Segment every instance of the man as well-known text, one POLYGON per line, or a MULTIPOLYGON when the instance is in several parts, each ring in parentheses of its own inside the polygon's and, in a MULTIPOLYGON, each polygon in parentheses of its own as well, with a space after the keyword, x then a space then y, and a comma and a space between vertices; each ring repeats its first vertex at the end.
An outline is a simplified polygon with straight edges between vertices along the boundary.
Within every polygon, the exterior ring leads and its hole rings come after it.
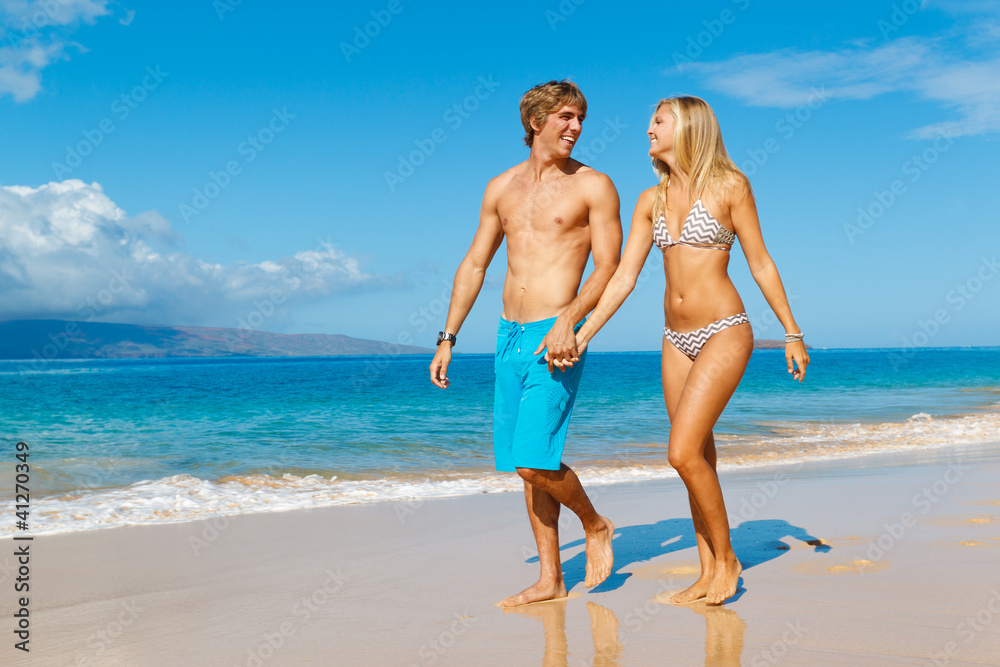
POLYGON ((586 533, 586 587, 596 586, 607 578, 613 565, 611 521, 596 513, 576 474, 561 461, 565 434, 586 355, 577 353, 575 331, 597 303, 619 262, 622 237, 617 190, 607 176, 570 158, 586 114, 586 100, 576 85, 566 80, 538 85, 523 95, 520 106, 529 158, 491 180, 486 188, 478 228, 471 246, 456 273, 445 331, 439 334, 438 349, 430 367, 431 382, 444 389, 449 385, 447 372, 457 334, 475 302, 491 260, 506 236, 508 258, 497 344, 494 445, 497 470, 516 471, 523 479, 529 517, 538 549, 541 574, 536 584, 498 603, 508 607, 567 596, 559 557, 558 518, 562 504, 578 515, 586 533), (595 269, 580 288, 581 279, 592 251, 595 269))

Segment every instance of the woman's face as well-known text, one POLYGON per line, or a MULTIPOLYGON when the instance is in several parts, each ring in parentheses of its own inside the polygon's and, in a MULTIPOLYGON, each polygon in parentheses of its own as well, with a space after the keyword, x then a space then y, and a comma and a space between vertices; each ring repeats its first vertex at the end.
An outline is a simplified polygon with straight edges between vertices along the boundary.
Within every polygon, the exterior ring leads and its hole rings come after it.
POLYGON ((650 156, 663 160, 673 150, 673 140, 676 122, 668 105, 663 105, 656 110, 647 133, 650 139, 650 156))

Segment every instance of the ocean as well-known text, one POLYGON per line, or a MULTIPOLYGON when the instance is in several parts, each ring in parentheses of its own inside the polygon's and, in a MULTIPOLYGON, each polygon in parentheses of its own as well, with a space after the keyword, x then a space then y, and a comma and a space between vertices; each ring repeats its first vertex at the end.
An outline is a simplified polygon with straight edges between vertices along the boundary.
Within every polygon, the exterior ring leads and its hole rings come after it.
MULTIPOLYGON (((520 490, 519 477, 493 471, 492 432, 493 355, 456 355, 449 371, 452 387, 440 390, 428 382, 429 357, 239 358, 138 360, 0 361, 0 507, 10 520, 0 527, 0 536, 15 533, 15 491, 17 442, 26 442, 30 501, 30 535, 340 504, 520 490)), ((1000 348, 924 349, 900 350, 812 350, 806 381, 800 385, 788 376, 782 350, 758 350, 715 430, 721 469, 943 448, 1000 441, 1000 348)), ((661 394, 659 352, 607 353, 590 353, 570 427, 564 459, 588 485, 676 477, 666 460, 669 425, 661 394)))

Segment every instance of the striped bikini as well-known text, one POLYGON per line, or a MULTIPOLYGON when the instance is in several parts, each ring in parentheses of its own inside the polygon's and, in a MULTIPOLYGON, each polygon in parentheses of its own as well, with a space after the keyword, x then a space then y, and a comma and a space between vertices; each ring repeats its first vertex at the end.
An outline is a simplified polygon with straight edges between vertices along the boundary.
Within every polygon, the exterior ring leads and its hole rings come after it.
MULTIPOLYGON (((736 237, 734 232, 721 225, 708 211, 699 197, 690 211, 682 226, 680 237, 677 241, 673 240, 666 226, 665 217, 661 214, 653 229, 653 239, 657 246, 665 252, 675 245, 684 245, 692 247, 729 251, 736 237)), ((690 332, 676 332, 664 326, 664 336, 679 350, 693 361, 710 338, 715 334, 729 327, 750 322, 745 312, 718 320, 706 326, 690 332)))

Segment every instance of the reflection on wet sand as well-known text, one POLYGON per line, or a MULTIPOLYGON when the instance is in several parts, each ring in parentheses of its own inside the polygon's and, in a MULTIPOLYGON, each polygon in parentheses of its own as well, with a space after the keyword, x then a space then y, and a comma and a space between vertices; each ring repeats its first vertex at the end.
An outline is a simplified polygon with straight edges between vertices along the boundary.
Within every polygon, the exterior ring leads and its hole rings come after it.
POLYGON ((710 606, 701 601, 685 605, 691 610, 704 616, 706 622, 705 667, 739 667, 741 663, 746 625, 742 618, 732 609, 714 605, 710 606))
MULTIPOLYGON (((686 608, 704 617, 706 626, 705 643, 705 667, 740 667, 744 646, 745 621, 733 610, 724 606, 708 605, 702 600, 682 605, 674 605, 668 601, 674 590, 668 590, 654 597, 653 601, 679 608, 686 608)), ((568 599, 556 600, 503 609, 505 613, 513 613, 540 619, 544 633, 544 647, 541 667, 571 667, 571 654, 566 633, 566 607, 568 599)), ((594 602, 586 602, 590 617, 593 651, 592 667, 622 667, 623 647, 619 634, 619 622, 613 611, 594 602)), ((583 667, 588 664, 580 655, 579 648, 572 660, 572 667, 583 667)), ((669 637, 664 637, 664 653, 669 655, 669 637)))
MULTIPOLYGON (((566 599, 563 599, 503 609, 505 613, 515 613, 540 619, 543 626, 545 641, 541 667, 569 667, 569 650, 566 634, 566 599)), ((594 654, 592 667, 620 667, 622 648, 618 633, 619 625, 617 618, 612 611, 593 602, 587 602, 587 607, 590 617, 594 654)), ((573 661, 577 664, 583 664, 578 661, 573 661)))

